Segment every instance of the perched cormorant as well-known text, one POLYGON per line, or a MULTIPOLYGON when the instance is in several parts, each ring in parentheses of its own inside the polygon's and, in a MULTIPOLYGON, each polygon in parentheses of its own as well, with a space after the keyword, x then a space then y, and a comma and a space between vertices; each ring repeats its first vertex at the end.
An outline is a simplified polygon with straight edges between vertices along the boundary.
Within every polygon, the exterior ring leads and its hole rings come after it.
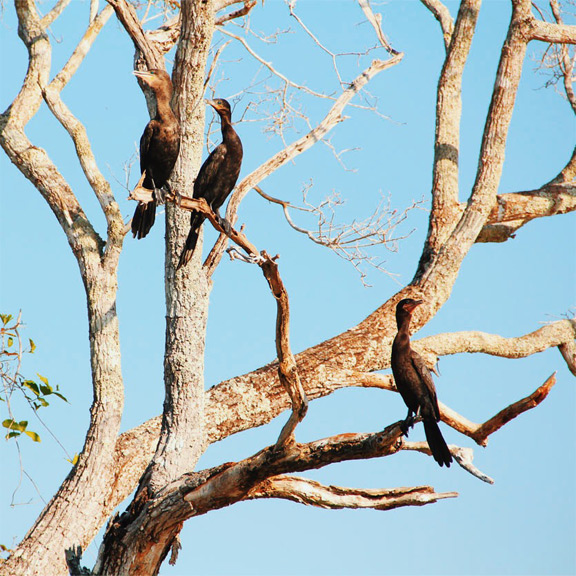
MULTIPOLYGON (((220 116, 223 141, 214 149, 202 165, 194 184, 193 198, 204 198, 210 206, 216 213, 225 227, 226 223, 220 216, 218 211, 234 187, 238 178, 242 162, 243 150, 241 141, 234 129, 231 122, 231 109, 229 103, 223 99, 207 100, 220 116)), ((179 260, 178 269, 187 264, 192 256, 197 242, 200 228, 206 216, 199 212, 191 212, 191 228, 179 260)))
POLYGON ((391 361, 392 371, 397 388, 408 408, 408 415, 404 424, 407 429, 413 425, 414 415, 422 417, 427 441, 433 457, 441 467, 445 464, 448 468, 452 461, 452 457, 437 423, 440 419, 438 403, 434 383, 430 371, 419 354, 411 349, 409 329, 413 309, 422 304, 422 300, 404 299, 397 304, 396 311, 396 317, 398 332, 393 342, 391 361))
POLYGON ((156 115, 147 125, 140 140, 140 172, 145 175, 142 186, 153 191, 153 200, 148 203, 139 203, 134 214, 131 227, 133 235, 139 239, 143 238, 147 235, 154 223, 157 203, 163 203, 164 195, 160 188, 166 185, 178 156, 180 144, 179 123, 171 108, 170 102, 173 90, 170 77, 164 70, 152 69, 147 72, 136 71, 133 73, 152 89, 156 98, 156 115))

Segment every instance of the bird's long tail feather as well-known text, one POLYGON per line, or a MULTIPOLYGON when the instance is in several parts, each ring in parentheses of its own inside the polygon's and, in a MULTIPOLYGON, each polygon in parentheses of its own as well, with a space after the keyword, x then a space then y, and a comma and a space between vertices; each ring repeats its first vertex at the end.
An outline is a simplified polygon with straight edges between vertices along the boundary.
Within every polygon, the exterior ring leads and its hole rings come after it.
POLYGON ((136 209, 132 221, 131 228, 134 238, 141 239, 147 235, 154 224, 156 212, 156 201, 152 201, 147 203, 139 203, 136 209))
POLYGON ((433 457, 437 463, 441 466, 445 465, 449 468, 452 461, 452 456, 436 421, 432 419, 428 419, 423 421, 426 438, 433 457))
POLYGON ((191 217, 191 227, 179 260, 177 267, 179 269, 188 264, 192 257, 197 243, 201 226, 205 218, 201 213, 193 213, 191 217))

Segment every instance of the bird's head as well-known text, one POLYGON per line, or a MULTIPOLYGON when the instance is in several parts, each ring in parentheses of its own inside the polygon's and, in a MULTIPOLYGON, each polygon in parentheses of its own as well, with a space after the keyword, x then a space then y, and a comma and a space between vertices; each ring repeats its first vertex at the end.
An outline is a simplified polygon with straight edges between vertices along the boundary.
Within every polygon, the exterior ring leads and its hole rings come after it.
POLYGON ((407 298, 402 300, 397 304, 396 309, 396 318, 398 326, 399 326, 402 320, 406 318, 410 318, 413 312, 417 307, 423 303, 423 300, 416 300, 411 298, 407 298))
POLYGON ((218 113, 220 116, 224 115, 231 116, 231 109, 230 105, 228 101, 224 99, 215 99, 211 100, 207 100, 207 103, 211 105, 218 113))
POLYGON ((172 85, 170 77, 166 71, 159 69, 151 69, 147 71, 133 71, 133 74, 139 78, 144 83, 156 92, 158 89, 162 89, 167 87, 172 91, 172 85))

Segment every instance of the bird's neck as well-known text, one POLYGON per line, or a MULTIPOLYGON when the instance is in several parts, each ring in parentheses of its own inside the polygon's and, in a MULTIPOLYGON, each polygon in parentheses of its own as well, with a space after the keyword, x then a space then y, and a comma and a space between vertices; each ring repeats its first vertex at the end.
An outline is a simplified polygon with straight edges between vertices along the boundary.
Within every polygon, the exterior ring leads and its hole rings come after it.
POLYGON ((171 107, 170 101, 171 99, 171 95, 164 91, 160 91, 156 93, 156 109, 157 107, 156 116, 159 119, 166 119, 174 117, 174 113, 171 107))
POLYGON ((408 338, 409 340, 410 332, 410 317, 403 317, 398 323, 398 336, 402 338, 408 338))
POLYGON ((221 116, 221 131, 223 139, 226 140, 230 136, 234 136, 235 132, 233 128, 232 123, 230 118, 226 116, 221 116))

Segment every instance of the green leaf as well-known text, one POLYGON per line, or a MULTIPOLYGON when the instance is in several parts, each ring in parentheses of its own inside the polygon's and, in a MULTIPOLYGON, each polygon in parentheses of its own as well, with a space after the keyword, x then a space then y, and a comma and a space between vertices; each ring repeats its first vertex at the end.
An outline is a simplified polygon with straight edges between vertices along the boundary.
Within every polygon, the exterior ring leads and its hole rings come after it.
POLYGON ((40 396, 40 391, 38 386, 35 382, 30 380, 27 380, 22 383, 22 385, 31 390, 36 396, 40 396))
POLYGON ((68 402, 67 398, 60 393, 58 392, 54 392, 52 393, 66 402, 68 403, 68 402))
POLYGON ((16 431, 8 433, 5 437, 7 439, 20 436, 21 432, 17 432, 16 431))
POLYGON ((38 397, 37 400, 37 408, 36 407, 36 402, 35 405, 36 410, 40 407, 45 407, 49 406, 49 403, 42 397, 38 397))
POLYGON ((49 385, 42 385, 41 383, 40 388, 40 390, 45 396, 50 395, 53 393, 53 390, 51 386, 49 385))
POLYGON ((14 341, 12 337, 8 337, 7 342, 7 347, 11 347, 13 345, 14 341))
POLYGON ((29 339, 30 349, 30 353, 34 353, 36 346, 34 342, 30 337, 29 339))
POLYGON ((14 317, 10 314, 0 314, 0 318, 2 321, 4 325, 5 325, 14 317))
POLYGON ((17 422, 13 419, 7 419, 2 422, 2 426, 10 430, 14 430, 16 431, 23 432, 27 429, 28 421, 23 421, 17 422))
POLYGON ((48 385, 48 379, 45 377, 37 373, 37 375, 44 384, 48 385))
POLYGON ((41 439, 39 435, 35 432, 30 431, 26 430, 25 433, 26 434, 34 441, 37 442, 41 442, 41 439))

